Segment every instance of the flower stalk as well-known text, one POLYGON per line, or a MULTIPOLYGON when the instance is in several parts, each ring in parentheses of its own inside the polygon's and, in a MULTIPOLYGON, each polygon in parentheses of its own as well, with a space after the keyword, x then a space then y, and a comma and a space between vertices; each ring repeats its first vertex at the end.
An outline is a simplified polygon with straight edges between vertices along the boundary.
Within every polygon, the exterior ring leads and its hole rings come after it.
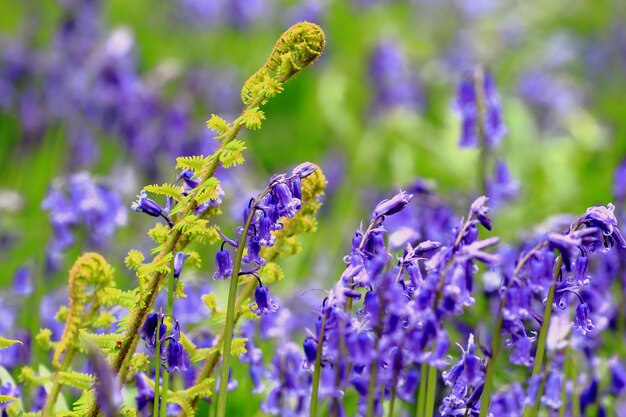
MULTIPOLYGON (((552 307, 554 300, 556 285, 561 273, 561 269, 563 265, 563 256, 558 256, 555 267, 553 282, 549 290, 543 314, 543 320, 538 337, 538 342, 531 377, 538 375, 542 372, 544 358, 548 331, 552 314, 552 307)), ((539 396, 545 381, 545 374, 541 383, 541 387, 537 392, 536 396, 532 402, 533 406, 526 406, 524 413, 524 417, 530 417, 537 414, 540 407, 539 396)))
MULTIPOLYGON (((172 275, 171 279, 169 280, 169 284, 167 294, 168 294, 167 309, 167 313, 172 321, 172 329, 174 328, 173 315, 174 294, 175 292, 176 278, 172 275)), ((170 371, 167 371, 167 374, 164 374, 162 392, 162 398, 160 411, 160 415, 164 417, 167 415, 167 401, 169 385, 171 375, 170 371)), ((167 343, 172 343, 171 341, 167 343)))
POLYGON ((310 417, 317 417, 319 387, 321 371, 322 352, 323 348, 323 343, 325 336, 325 331, 327 315, 324 306, 323 308, 322 317, 319 338, 314 367, 314 371, 312 383, 311 397, 310 410, 310 417))
POLYGON ((159 416, 160 394, 161 380, 160 375, 160 371, 162 366, 161 353, 161 337, 164 336, 160 334, 161 322, 160 319, 157 324, 156 331, 155 361, 155 374, 154 391, 153 412, 157 417, 159 416))
POLYGON ((428 364, 425 362, 423 362, 420 367, 420 383, 418 391, 417 404, 416 413, 416 417, 425 417, 424 411, 426 395, 427 387, 427 382, 428 364))
POLYGON ((233 333, 235 322, 235 309, 237 298, 238 281, 247 238, 254 216, 256 215, 257 205, 270 191, 274 183, 272 183, 260 194, 255 198, 243 229, 234 260, 232 273, 229 288, 228 300, 222 345, 222 361, 217 406, 217 417, 226 417, 226 404, 228 383, 231 358, 231 352, 233 333))

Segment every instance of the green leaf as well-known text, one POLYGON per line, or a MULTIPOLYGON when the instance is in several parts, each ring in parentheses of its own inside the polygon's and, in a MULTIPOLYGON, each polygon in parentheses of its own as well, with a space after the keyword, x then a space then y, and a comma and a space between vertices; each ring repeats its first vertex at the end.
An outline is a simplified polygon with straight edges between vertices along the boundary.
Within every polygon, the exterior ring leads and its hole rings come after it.
POLYGON ((220 161, 225 168, 231 167, 243 163, 244 159, 242 153, 246 148, 245 143, 240 140, 234 140, 224 145, 223 149, 220 151, 219 156, 220 161))
POLYGON ((177 201, 182 201, 184 197, 183 198, 182 191, 182 187, 172 184, 165 183, 161 185, 149 185, 143 188, 149 192, 160 195, 164 195, 172 198, 177 201))
POLYGON ((265 120, 264 112, 259 109, 259 107, 253 107, 244 111, 241 117, 243 122, 247 128, 253 130, 257 130, 261 128, 262 121, 265 120))
POLYGON ((89 407, 91 402, 94 398, 93 391, 89 390, 84 390, 78 400, 75 401, 72 407, 74 412, 86 411, 89 407))
POLYGON ((0 395, 0 404, 4 404, 10 402, 19 400, 15 397, 14 397, 6 395, 0 395))
POLYGON ((220 139, 221 135, 225 134, 230 130, 230 126, 225 120, 218 116, 214 114, 212 114, 210 119, 207 122, 207 128, 211 129, 220 134, 216 139, 220 139))
POLYGON ((217 189, 220 185, 220 181, 215 177, 211 177, 198 187, 197 191, 194 197, 194 199, 198 205, 202 205, 210 200, 217 200, 219 197, 217 189))
POLYGON ((13 340, 2 337, 0 337, 0 349, 5 349, 16 344, 18 344, 23 345, 23 343, 21 341, 17 340, 13 340))
POLYGON ((195 156, 185 156, 176 158, 177 165, 176 166, 177 169, 190 170, 197 172, 201 171, 204 167, 206 161, 205 157, 201 155, 195 156))
POLYGON ((57 375, 61 384, 73 387, 79 389, 84 390, 90 390, 95 382, 95 377, 92 375, 83 373, 75 372, 67 372, 59 371, 57 375))
POLYGON ((142 264, 145 259, 144 255, 140 251, 135 249, 131 249, 128 254, 124 260, 126 267, 132 270, 137 270, 142 264))
POLYGON ((81 329, 79 335, 79 349, 83 352, 89 352, 89 346, 94 344, 99 347, 103 349, 109 350, 113 350, 117 347, 118 343, 123 340, 123 335, 118 333, 102 334, 94 334, 81 329))

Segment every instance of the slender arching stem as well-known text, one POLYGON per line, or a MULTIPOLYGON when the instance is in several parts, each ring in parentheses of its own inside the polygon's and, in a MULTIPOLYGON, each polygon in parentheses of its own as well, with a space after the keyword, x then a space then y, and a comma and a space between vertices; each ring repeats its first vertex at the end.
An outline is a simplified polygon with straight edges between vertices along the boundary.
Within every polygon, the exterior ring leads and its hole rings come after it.
POLYGON ((237 297, 238 280, 247 239, 256 211, 256 205, 271 189, 274 184, 270 184, 254 201, 243 229, 240 241, 238 245, 233 264, 233 269, 230 281, 226 318, 223 337, 223 349, 217 407, 217 417, 226 417, 226 402, 231 356, 231 352, 233 333, 235 321, 235 308, 237 297))
POLYGON ((310 417, 317 417, 318 400, 319 386, 321 371, 321 365, 323 345, 325 336, 326 319, 327 319, 326 309, 324 306, 322 310, 321 326, 315 360, 311 394, 310 413, 310 417))

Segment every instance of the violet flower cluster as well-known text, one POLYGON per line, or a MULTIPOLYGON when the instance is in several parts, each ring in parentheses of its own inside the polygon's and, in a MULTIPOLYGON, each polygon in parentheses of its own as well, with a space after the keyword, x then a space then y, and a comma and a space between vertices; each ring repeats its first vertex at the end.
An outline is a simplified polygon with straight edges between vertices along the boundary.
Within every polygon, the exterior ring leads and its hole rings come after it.
POLYGON ((53 233, 53 237, 50 241, 46 251, 47 268, 51 271, 57 271, 62 263, 64 252, 76 242, 75 234, 77 229, 81 228, 85 229, 86 246, 99 249, 104 248, 109 244, 116 230, 126 224, 127 218, 127 211, 121 201, 120 194, 104 183, 95 182, 85 171, 72 176, 67 180, 66 184, 56 183, 49 188, 46 196, 41 206, 48 214, 53 233))

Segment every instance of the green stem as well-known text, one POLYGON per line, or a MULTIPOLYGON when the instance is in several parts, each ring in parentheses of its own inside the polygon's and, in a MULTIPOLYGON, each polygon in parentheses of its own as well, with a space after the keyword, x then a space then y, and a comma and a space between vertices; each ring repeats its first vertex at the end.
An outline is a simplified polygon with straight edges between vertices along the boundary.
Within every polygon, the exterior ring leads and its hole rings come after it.
MULTIPOLYGON (((168 292, 168 298, 167 313, 170 318, 172 329, 174 328, 173 309, 176 279, 173 274, 169 282, 168 292)), ((164 375, 162 391, 162 398, 161 402, 160 415, 163 417, 167 416, 167 401, 169 385, 169 381, 171 377, 171 375, 169 371, 164 375)))
POLYGON ((321 373, 321 364, 323 345, 325 334, 326 317, 326 313, 323 309, 322 316, 321 327, 315 361, 311 395, 310 412, 310 417, 317 417, 318 401, 318 397, 320 377, 321 373))
POLYGON ((561 269, 563 261, 560 255, 557 261, 554 272, 554 281, 549 290, 543 316, 543 321, 538 338, 538 344, 533 365, 532 376, 538 375, 542 369, 544 357, 548 330, 552 313, 552 305, 554 300, 556 285, 561 269))
POLYGON ((624 295, 624 286, 622 280, 622 276, 624 275, 623 268, 620 268, 617 275, 614 293, 617 295, 618 311, 615 339, 618 341, 617 346, 621 357, 626 356, 626 345, 624 342, 624 336, 626 333, 626 301, 624 295))
POLYGON ((368 391, 367 408, 366 417, 372 417, 374 414, 374 402, 376 395, 376 383, 378 368, 378 363, 377 359, 374 359, 371 365, 371 369, 369 378, 370 378, 368 391))
POLYGON ((416 417, 424 417, 424 413, 425 401, 427 386, 427 381, 428 365, 426 362, 422 362, 420 369, 420 384, 418 394, 417 402, 416 417))
MULTIPOLYGON (((132 312, 126 337, 114 360, 114 370, 118 373, 120 380, 125 381, 128 370, 129 358, 135 350, 139 337, 139 330, 156 299, 160 285, 166 274, 157 272, 146 286, 147 290, 142 297, 138 309, 132 312)), ((226 145, 234 140, 243 127, 240 123, 233 127, 222 141, 220 148, 212 157, 206 170, 199 175, 202 179, 201 184, 213 177, 220 163, 219 155, 226 145)), ((167 241, 160 252, 156 255, 153 261, 158 261, 180 246, 186 246, 180 244, 182 233, 180 229, 173 229, 167 241)), ((180 218, 184 218, 196 208, 194 197, 200 186, 190 192, 189 200, 181 212, 180 218)), ((96 417, 99 412, 99 407, 94 399, 88 413, 88 417, 96 417)), ((244 108, 243 114, 249 109, 258 106, 263 98, 259 98, 244 108)))
MULTIPOLYGON (((58 397, 61 391, 62 385, 59 381, 58 376, 54 376, 53 384, 49 392, 44 406, 43 415, 53 415, 53 411, 58 397)), ((67 370, 69 367, 76 352, 76 349, 71 348, 66 351, 63 361, 62 365, 61 370, 67 370)))
POLYGON ((158 409, 159 411, 160 389, 161 382, 160 380, 161 358, 161 344, 160 340, 162 335, 160 333, 160 326, 161 328, 160 321, 157 324, 156 335, 155 358, 155 372, 154 391, 153 414, 159 416, 158 409))
MULTIPOLYGON (((562 256, 558 256, 554 271, 554 277, 552 285, 550 287, 544 310, 543 320, 538 337, 538 343, 533 366, 531 377, 538 375, 542 370, 545 353, 546 343, 549 326, 552 313, 552 305, 554 301, 556 283, 560 275, 563 262, 562 256)), ((537 393, 532 407, 526 406, 524 414, 524 417, 529 417, 537 413, 540 407, 539 398, 544 384, 545 374, 540 387, 537 393)))
POLYGON ((501 335, 503 323, 503 318, 502 311, 505 305, 505 299, 503 298, 500 305, 497 323, 493 333, 491 350, 492 354, 487 366, 485 381, 481 402, 481 407, 479 417, 486 417, 489 409, 491 392, 493 387, 493 382, 497 357, 499 352, 501 335))
MULTIPOLYGON (((567 402, 568 398, 567 393, 567 380, 571 373, 572 361, 572 353, 569 345, 564 353, 565 359, 563 374, 563 378, 561 388, 561 406, 559 410, 559 417, 564 417, 567 407, 567 402)), ((574 396, 572 394, 572 409, 573 407, 574 396)))
POLYGON ((569 360, 570 364, 569 368, 570 378, 572 382, 572 393, 571 397, 572 405, 572 417, 580 417, 581 415, 580 405, 578 391, 576 384, 576 380, 578 377, 575 354, 570 347, 570 356, 569 360))
POLYGON ((233 333, 235 318, 235 306, 237 297, 238 279, 247 237, 255 211, 256 201, 260 200, 268 191, 268 187, 256 200, 244 226, 240 241, 238 245, 234 261, 229 290, 225 325, 224 329, 222 361, 217 406, 217 417, 226 417, 226 406, 227 390, 231 358, 231 350, 233 333))
POLYGON ((396 397, 396 391, 397 382, 396 384, 394 380, 394 383, 391 389, 391 394, 389 408, 389 412, 388 416, 390 417, 394 417, 394 412, 396 397))
POLYGON ((481 194, 485 196, 488 186, 487 173, 490 150, 486 140, 485 125, 485 115, 486 111, 485 106, 486 101, 484 85, 484 72, 481 67, 477 67, 474 72, 474 88, 476 93, 477 111, 477 135, 479 143, 479 150, 480 150, 478 166, 479 188, 481 194))
MULTIPOLYGON (((62 388, 62 384, 59 382, 59 378, 55 375, 52 386, 48 393, 44 407, 43 415, 47 415, 51 413, 55 405, 62 388)), ((77 351, 76 347, 69 346, 65 353, 65 355, 59 371, 64 371, 68 370, 77 351)), ((92 299, 92 305, 88 312, 86 313, 85 318, 92 318, 99 309, 99 305, 92 299)))
POLYGON ((424 417, 430 417, 434 416, 435 401, 436 397, 437 378, 437 370, 434 366, 429 366, 428 375, 428 381, 425 408, 424 413, 424 417))

